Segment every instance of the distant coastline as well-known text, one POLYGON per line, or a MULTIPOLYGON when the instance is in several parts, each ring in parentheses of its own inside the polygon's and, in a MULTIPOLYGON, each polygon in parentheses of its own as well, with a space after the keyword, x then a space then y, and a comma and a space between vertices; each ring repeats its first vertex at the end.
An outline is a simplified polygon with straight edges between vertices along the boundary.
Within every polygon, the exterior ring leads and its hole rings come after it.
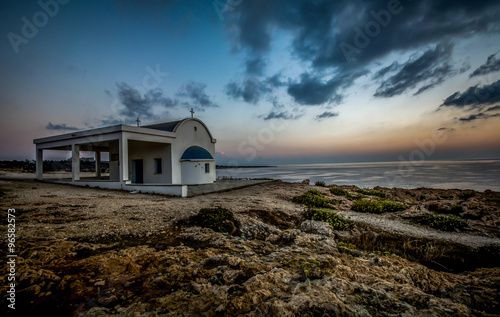
POLYGON ((269 168, 276 167, 278 166, 271 166, 273 165, 266 166, 268 165, 249 166, 232 166, 220 165, 216 165, 216 169, 225 169, 242 168, 269 168))

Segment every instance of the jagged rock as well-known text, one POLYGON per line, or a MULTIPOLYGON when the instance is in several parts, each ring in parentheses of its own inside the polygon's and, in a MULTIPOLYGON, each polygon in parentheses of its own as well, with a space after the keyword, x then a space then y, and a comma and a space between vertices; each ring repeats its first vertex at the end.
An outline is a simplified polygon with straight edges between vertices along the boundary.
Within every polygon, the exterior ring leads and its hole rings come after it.
POLYGON ((247 238, 252 239, 266 240, 269 235, 274 234, 280 234, 281 230, 271 225, 264 223, 261 221, 253 219, 249 219, 249 220, 242 224, 242 226, 240 230, 243 236, 247 238))
POLYGON ((300 225, 300 229, 305 232, 310 233, 327 236, 330 237, 334 238, 335 236, 333 229, 333 227, 329 224, 325 222, 318 221, 312 220, 306 220, 300 225))

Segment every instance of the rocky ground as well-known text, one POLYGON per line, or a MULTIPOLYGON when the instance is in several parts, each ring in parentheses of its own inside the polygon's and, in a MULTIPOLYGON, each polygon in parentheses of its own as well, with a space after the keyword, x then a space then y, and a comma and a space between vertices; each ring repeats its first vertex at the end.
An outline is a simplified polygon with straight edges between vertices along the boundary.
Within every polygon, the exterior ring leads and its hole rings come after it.
MULTIPOLYGON (((4 176, 0 181, 1 209, 16 208, 16 252, 18 256, 16 270, 16 313, 91 316, 121 315, 126 316, 200 316, 235 315, 262 316, 437 316, 455 315, 498 316, 500 309, 500 271, 498 259, 500 212, 500 193, 426 189, 380 189, 389 199, 404 203, 408 208, 399 212, 374 215, 351 211, 352 199, 331 194, 327 188, 298 184, 274 182, 232 191, 187 198, 176 198, 35 182, 27 178, 4 176), (337 212, 351 218, 351 227, 344 231, 334 230, 326 223, 305 221, 303 206, 292 202, 292 198, 312 188, 318 189, 327 197, 338 200, 337 212), (186 225, 185 219, 208 207, 223 207, 232 210, 242 225, 239 236, 214 232, 210 229, 186 225), (418 224, 424 215, 454 211, 467 221, 467 227, 457 232, 443 232, 418 224)), ((7 287, 6 282, 2 286, 2 311, 9 313, 5 296, 7 287)), ((0 274, 4 282, 8 267, 1 265, 0 274)), ((352 186, 341 187, 355 194, 359 189, 352 186)), ((0 227, 3 233, 7 228, 5 218, 0 227)), ((0 253, 5 260, 5 247, 0 253)))

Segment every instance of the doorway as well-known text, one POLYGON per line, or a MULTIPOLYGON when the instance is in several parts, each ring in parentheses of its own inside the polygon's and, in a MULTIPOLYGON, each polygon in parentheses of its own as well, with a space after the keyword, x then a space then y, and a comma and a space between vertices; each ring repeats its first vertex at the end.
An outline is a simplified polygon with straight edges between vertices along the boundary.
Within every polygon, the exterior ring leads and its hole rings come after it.
POLYGON ((141 159, 137 160, 132 160, 132 183, 143 183, 143 160, 141 159))

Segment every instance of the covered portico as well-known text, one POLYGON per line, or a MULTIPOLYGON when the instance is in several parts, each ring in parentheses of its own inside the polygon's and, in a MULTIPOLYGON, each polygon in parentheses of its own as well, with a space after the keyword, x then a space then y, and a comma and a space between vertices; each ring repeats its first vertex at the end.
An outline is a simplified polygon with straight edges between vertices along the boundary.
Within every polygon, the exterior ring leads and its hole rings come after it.
MULTIPOLYGON (((110 182, 117 182, 123 184, 131 184, 131 171, 129 167, 133 155, 130 150, 131 147, 146 147, 155 148, 162 152, 170 151, 170 145, 175 137, 174 133, 152 129, 141 128, 124 125, 119 125, 108 127, 89 130, 61 135, 37 139, 33 140, 36 147, 36 178, 43 181, 43 154, 44 150, 52 150, 71 151, 72 157, 72 177, 71 182, 74 183, 81 181, 80 165, 80 151, 95 152, 95 180, 102 180, 101 175, 101 153, 108 152, 110 160, 110 174, 107 180, 110 182)), ((172 172, 167 169, 172 164, 166 164, 165 178, 170 178, 170 183, 172 183, 171 176, 172 172)))

